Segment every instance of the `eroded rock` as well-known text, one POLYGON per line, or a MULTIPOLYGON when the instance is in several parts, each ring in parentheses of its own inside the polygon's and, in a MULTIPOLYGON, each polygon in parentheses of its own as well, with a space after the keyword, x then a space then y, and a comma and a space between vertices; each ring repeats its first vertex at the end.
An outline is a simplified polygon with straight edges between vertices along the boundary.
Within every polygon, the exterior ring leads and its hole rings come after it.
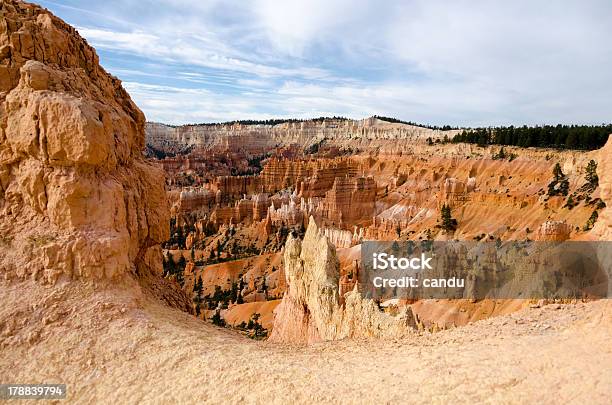
POLYGON ((395 317, 380 311, 372 300, 363 299, 356 287, 344 296, 343 306, 339 294, 339 264, 335 249, 311 216, 303 242, 290 236, 286 244, 284 254, 284 268, 288 288, 280 305, 276 308, 273 330, 269 340, 277 342, 300 343, 310 343, 323 340, 337 340, 347 338, 388 337, 399 337, 408 335, 414 330, 415 324, 414 316, 409 308, 405 308, 403 312, 395 317))
POLYGON ((161 253, 158 244, 168 238, 169 212, 162 171, 143 159, 145 118, 116 78, 107 73, 99 64, 95 50, 70 26, 40 7, 10 0, 1 3, 0 34, 0 224, 1 244, 0 269, 7 277, 30 276, 52 282, 63 276, 70 278, 114 278, 129 273, 148 270, 160 271, 161 253))
POLYGON ((606 207, 599 213, 599 218, 592 231, 592 233, 597 239, 601 240, 612 241, 612 138, 611 136, 605 146, 599 151, 598 169, 597 170, 599 179, 600 197, 606 203, 606 207))

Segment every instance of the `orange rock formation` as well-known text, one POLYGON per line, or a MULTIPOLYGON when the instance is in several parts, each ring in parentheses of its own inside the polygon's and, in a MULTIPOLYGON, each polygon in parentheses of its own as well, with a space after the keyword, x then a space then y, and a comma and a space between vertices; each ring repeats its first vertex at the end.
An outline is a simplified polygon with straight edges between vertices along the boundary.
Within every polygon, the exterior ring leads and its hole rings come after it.
POLYGON ((63 276, 69 278, 111 278, 152 268, 159 272, 161 253, 158 244, 168 238, 169 211, 163 182, 163 172, 143 159, 145 117, 122 87, 120 81, 100 67, 96 53, 73 28, 39 7, 11 0, 3 1, 0 19, 0 170, 0 229, 4 252, 0 258, 0 269, 10 276, 32 276, 51 283, 63 276))

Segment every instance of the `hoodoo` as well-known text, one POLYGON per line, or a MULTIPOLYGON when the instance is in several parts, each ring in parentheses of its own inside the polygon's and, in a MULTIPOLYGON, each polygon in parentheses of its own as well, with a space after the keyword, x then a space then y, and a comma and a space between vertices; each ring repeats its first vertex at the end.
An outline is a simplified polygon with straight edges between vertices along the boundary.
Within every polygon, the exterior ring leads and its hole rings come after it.
POLYGON ((270 341, 294 343, 310 343, 323 340, 336 340, 350 337, 354 338, 375 337, 398 337, 407 336, 414 331, 416 324, 410 307, 395 317, 381 312, 372 300, 362 298, 356 288, 344 295, 345 303, 341 306, 339 292, 339 264, 335 249, 318 227, 315 221, 311 216, 304 240, 301 241, 290 236, 286 244, 284 254, 284 265, 288 289, 275 312, 274 325, 270 341))

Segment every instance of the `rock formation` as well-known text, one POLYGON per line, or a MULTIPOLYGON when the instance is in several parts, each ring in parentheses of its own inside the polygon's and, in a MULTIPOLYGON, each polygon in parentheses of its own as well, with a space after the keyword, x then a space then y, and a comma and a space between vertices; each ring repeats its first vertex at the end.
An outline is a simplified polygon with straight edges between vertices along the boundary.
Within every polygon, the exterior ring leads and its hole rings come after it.
POLYGON ((280 305, 276 308, 273 330, 270 340, 276 342, 309 343, 324 340, 336 340, 346 338, 385 337, 399 337, 409 335, 415 326, 415 321, 410 309, 406 308, 397 318, 382 312, 373 301, 362 298, 357 288, 346 294, 342 306, 339 294, 339 264, 336 251, 311 217, 303 242, 290 236, 286 244, 284 254, 284 267, 288 289, 284 296, 280 305))
POLYGON ((536 233, 536 240, 545 241, 564 241, 569 239, 571 231, 571 227, 563 221, 546 221, 539 227, 536 233))
POLYGON ((475 181, 472 177, 468 184, 465 183, 455 178, 447 178, 442 185, 439 198, 439 205, 441 206, 445 204, 452 208, 460 205, 468 201, 468 192, 473 191, 475 181))
POLYGON ((379 146, 396 151, 405 150, 415 143, 425 143, 427 139, 442 139, 445 135, 452 138, 459 130, 440 131, 401 123, 392 123, 372 117, 361 120, 338 119, 310 120, 299 122, 287 122, 274 125, 255 124, 249 125, 239 123, 169 126, 157 123, 146 123, 147 144, 157 149, 172 152, 184 150, 188 147, 195 146, 208 150, 243 150, 253 153, 264 153, 277 146, 285 146, 298 145, 302 148, 317 148, 322 144, 348 148, 356 148, 373 149, 379 146))
POLYGON ((593 235, 600 240, 612 241, 612 136, 610 136, 607 143, 602 149, 598 151, 599 157, 598 172, 600 192, 601 199, 606 203, 606 207, 600 212, 598 221, 592 231, 593 235))
POLYGON ((374 213, 376 198, 376 183, 372 177, 336 177, 331 189, 327 191, 323 200, 323 215, 337 225, 350 224, 357 221, 371 218, 374 213))
POLYGON ((71 27, 42 8, 17 1, 8 0, 1 3, 0 24, 0 212, 0 230, 1 240, 0 271, 7 278, 30 276, 51 283, 61 278, 110 279, 127 274, 161 270, 161 252, 158 244, 169 237, 169 213, 162 171, 144 160, 142 153, 145 145, 144 130, 145 118, 116 78, 107 73, 99 64, 95 50, 71 27))

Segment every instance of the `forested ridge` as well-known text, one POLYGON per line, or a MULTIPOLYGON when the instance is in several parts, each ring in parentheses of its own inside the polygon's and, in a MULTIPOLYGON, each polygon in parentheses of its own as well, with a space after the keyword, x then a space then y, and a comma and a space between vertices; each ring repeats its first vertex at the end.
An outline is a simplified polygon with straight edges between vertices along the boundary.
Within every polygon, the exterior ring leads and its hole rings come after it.
POLYGON ((492 144, 499 145, 507 145, 523 147, 540 147, 564 149, 572 149, 593 150, 603 147, 612 131, 612 124, 595 126, 579 125, 559 125, 554 126, 549 125, 530 127, 526 126, 518 127, 511 126, 507 127, 497 127, 466 129, 452 138, 452 142, 464 142, 477 144, 483 146, 492 144))

